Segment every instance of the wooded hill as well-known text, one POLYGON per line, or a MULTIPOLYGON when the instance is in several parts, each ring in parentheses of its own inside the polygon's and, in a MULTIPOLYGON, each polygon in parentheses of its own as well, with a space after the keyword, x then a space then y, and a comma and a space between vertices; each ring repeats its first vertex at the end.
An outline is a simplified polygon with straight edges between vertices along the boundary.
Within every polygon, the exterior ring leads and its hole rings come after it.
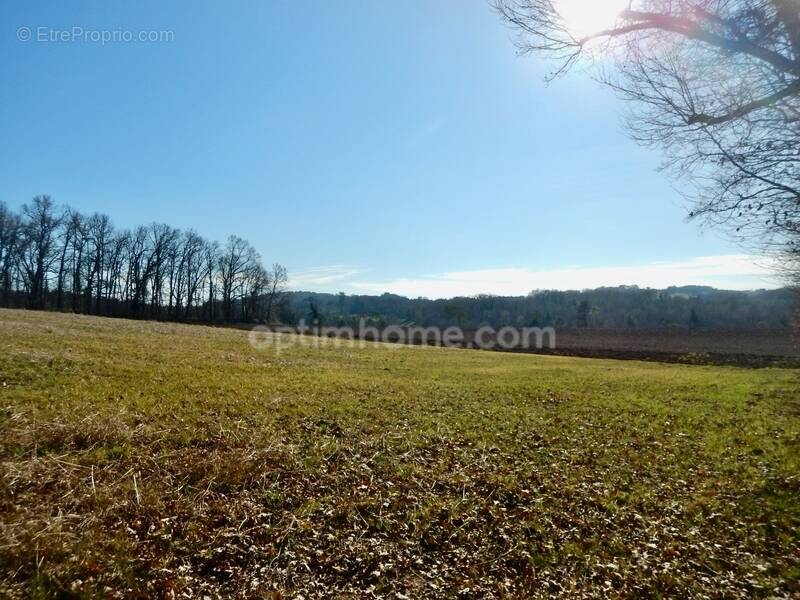
POLYGON ((445 326, 456 325, 465 328, 483 326, 550 326, 573 328, 648 328, 671 327, 700 328, 785 328, 791 326, 795 299, 793 290, 788 289, 745 291, 729 291, 699 286, 672 287, 661 290, 625 286, 579 291, 534 291, 523 297, 481 296, 434 300, 422 298, 412 299, 388 293, 378 296, 318 293, 310 292, 290 292, 281 316, 284 322, 293 323, 302 318, 307 322, 317 320, 327 325, 352 325, 364 318, 373 324, 413 324, 425 326, 445 326))

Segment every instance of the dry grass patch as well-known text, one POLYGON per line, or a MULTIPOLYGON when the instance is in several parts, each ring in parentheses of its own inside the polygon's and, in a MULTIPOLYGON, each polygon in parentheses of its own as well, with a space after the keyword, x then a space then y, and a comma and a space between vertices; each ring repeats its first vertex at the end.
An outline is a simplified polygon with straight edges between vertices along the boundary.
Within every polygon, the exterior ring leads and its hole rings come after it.
POLYGON ((293 348, 278 356, 254 351, 241 331, 0 310, 0 460, 0 595, 14 598, 345 597, 790 597, 800 594, 800 522, 798 372, 781 369, 754 370, 511 355, 429 348, 293 348))

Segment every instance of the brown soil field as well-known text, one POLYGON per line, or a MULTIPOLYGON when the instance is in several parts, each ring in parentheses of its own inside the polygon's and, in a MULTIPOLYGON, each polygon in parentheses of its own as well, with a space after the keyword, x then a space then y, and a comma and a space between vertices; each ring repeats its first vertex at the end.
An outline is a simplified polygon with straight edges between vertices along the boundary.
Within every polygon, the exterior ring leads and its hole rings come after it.
MULTIPOLYGON (((497 344, 493 335, 483 331, 480 337, 480 344, 476 342, 476 329, 463 330, 463 342, 449 345, 475 349, 597 358, 644 360, 673 363, 731 365, 750 367, 778 366, 794 368, 800 367, 800 334, 790 329, 691 329, 671 328, 649 329, 567 329, 555 328, 555 345, 551 349, 548 335, 543 336, 543 349, 522 345, 510 348, 497 344)), ((433 339, 406 329, 406 339, 416 346, 426 340, 428 345, 437 345, 433 339)), ((397 341, 390 335, 387 341, 397 341)), ((531 343, 535 342, 535 336, 530 336, 531 343)), ((375 339, 366 335, 367 340, 375 339)), ((337 337, 335 333, 327 337, 337 337)))
POLYGON ((517 351, 532 351, 559 355, 644 360, 698 364, 731 364, 754 367, 779 365, 794 367, 800 366, 800 345, 793 330, 769 329, 736 329, 722 330, 700 329, 653 329, 641 330, 557 329, 556 334, 556 349, 532 350, 521 349, 517 351))

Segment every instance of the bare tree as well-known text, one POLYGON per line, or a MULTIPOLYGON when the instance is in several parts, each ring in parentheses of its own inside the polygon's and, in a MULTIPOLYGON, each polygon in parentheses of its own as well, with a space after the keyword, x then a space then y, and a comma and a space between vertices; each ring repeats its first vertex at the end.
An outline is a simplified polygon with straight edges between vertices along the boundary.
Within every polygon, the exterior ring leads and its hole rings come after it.
POLYGON ((48 285, 48 277, 56 257, 56 232, 61 222, 56 213, 56 208, 51 198, 46 196, 36 196, 30 204, 23 205, 22 210, 23 219, 22 230, 22 238, 19 255, 26 287, 28 292, 28 304, 30 308, 44 309, 46 305, 46 296, 48 285))
MULTIPOLYGON (((124 291, 127 287, 127 274, 126 261, 128 254, 128 248, 131 242, 131 233, 127 231, 118 231, 113 234, 108 245, 108 251, 106 255, 106 282, 105 286, 107 305, 106 314, 119 314, 119 305, 124 296, 124 291)), ((126 310, 120 314, 126 314, 126 310)))
POLYGON ((57 299, 56 306, 57 310, 63 310, 64 306, 64 293, 68 274, 72 269, 70 263, 74 256, 77 238, 82 235, 82 223, 80 215, 68 208, 65 212, 61 220, 62 225, 59 238, 60 252, 59 265, 57 271, 57 299), (69 256, 72 250, 73 255, 69 256))
POLYGON ((206 241, 199 235, 195 232, 190 230, 185 235, 183 241, 184 268, 185 274, 184 280, 186 299, 185 317, 188 321, 193 306, 198 298, 198 293, 204 279, 204 258, 203 253, 206 246, 206 241))
POLYGON ((243 276, 242 296, 243 310, 243 319, 247 321, 264 322, 265 308, 264 304, 265 294, 269 284, 269 275, 260 262, 252 261, 243 276))
POLYGON ((113 227, 110 219, 107 215, 95 213, 88 220, 86 224, 87 239, 90 245, 90 250, 86 255, 87 275, 85 293, 87 311, 91 313, 100 314, 103 309, 103 296, 108 284, 108 279, 105 275, 108 247, 113 235, 113 227))
POLYGON ((2 289, 3 303, 6 307, 10 305, 10 297, 12 286, 12 272, 16 265, 17 254, 20 231, 20 221, 18 216, 9 209, 5 203, 0 202, 0 285, 2 289))
POLYGON ((258 254, 252 246, 245 240, 236 236, 230 236, 222 253, 219 258, 218 265, 221 287, 224 318, 228 322, 234 320, 234 310, 235 302, 241 299, 247 273, 259 260, 258 254))
POLYGON ((753 242, 769 250, 800 252, 800 25, 799 0, 631 0, 613 23, 580 38, 559 11, 559 0, 495 0, 500 13, 519 32, 518 47, 523 52, 537 52, 560 60, 555 76, 565 72, 583 56, 613 66, 599 69, 599 78, 629 102, 628 128, 635 141, 665 150, 665 165, 675 175, 693 182, 690 197, 694 206, 689 216, 723 227, 742 242, 753 242))
POLYGON ((207 280, 207 311, 206 318, 208 322, 212 322, 216 319, 215 308, 218 277, 217 266, 220 261, 220 251, 218 242, 210 242, 205 245, 203 253, 204 271, 204 275, 207 280))
POLYGON ((286 268, 278 263, 274 263, 272 269, 268 274, 268 280, 267 301, 265 315, 265 319, 267 323, 272 322, 276 310, 279 306, 288 284, 288 273, 286 268))
POLYGON ((72 306, 73 312, 80 312, 81 308, 81 295, 83 283, 82 275, 83 273, 83 259, 88 237, 85 217, 76 211, 72 210, 69 215, 69 222, 68 227, 72 228, 73 234, 71 239, 70 262, 72 279, 71 284, 72 306))
POLYGON ((154 267, 149 250, 149 239, 147 227, 139 226, 133 231, 128 247, 128 274, 127 295, 130 300, 130 312, 133 317, 140 317, 148 294, 148 288, 154 267))
POLYGON ((151 253, 149 259, 148 272, 152 278, 150 308, 152 317, 156 318, 160 317, 163 298, 165 281, 168 272, 167 262, 178 236, 179 232, 168 225, 155 223, 150 226, 150 235, 151 253))

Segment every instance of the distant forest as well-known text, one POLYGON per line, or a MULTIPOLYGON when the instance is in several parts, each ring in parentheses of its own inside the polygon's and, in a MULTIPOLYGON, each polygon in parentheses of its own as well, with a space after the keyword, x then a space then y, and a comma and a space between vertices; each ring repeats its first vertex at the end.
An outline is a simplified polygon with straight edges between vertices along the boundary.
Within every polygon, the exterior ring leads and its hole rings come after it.
POLYGON ((421 298, 413 299, 391 294, 375 296, 297 292, 289 292, 282 316, 284 321, 295 322, 302 318, 308 323, 316 321, 331 326, 356 326, 362 318, 375 325, 459 326, 463 328, 517 326, 551 326, 569 328, 599 328, 603 329, 680 327, 685 328, 786 328, 792 325, 795 298, 793 290, 726 291, 700 286, 673 287, 659 290, 625 286, 581 291, 535 291, 523 297, 482 296, 435 300, 421 298))

